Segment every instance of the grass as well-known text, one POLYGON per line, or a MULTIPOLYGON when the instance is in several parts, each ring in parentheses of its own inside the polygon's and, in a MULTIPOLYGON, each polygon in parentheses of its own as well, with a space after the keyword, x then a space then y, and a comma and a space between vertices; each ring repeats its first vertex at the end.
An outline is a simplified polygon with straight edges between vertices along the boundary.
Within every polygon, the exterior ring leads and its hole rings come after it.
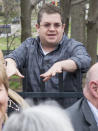
POLYGON ((21 91, 22 89, 22 83, 21 79, 17 76, 12 76, 9 81, 9 87, 14 90, 21 91))
POLYGON ((0 25, 4 24, 4 17, 2 16, 0 16, 0 25))
MULTIPOLYGON (((12 76, 9 81, 9 87, 14 90, 18 91, 22 90, 22 85, 21 81, 18 76, 12 76)), ((7 50, 7 39, 3 37, 4 38, 0 38, 0 49, 3 50, 7 50)), ((13 42, 13 44, 10 49, 11 50, 15 49, 16 48, 20 45, 21 41, 20 43, 21 40, 20 37, 16 37, 13 42)), ((12 38, 10 37, 9 37, 9 41, 10 43, 12 38)))
MULTIPOLYGON (((0 49, 3 50, 7 50, 7 38, 3 37, 1 38, 0 39, 0 49)), ((21 41, 20 37, 16 37, 13 42, 12 46, 11 46, 10 50, 12 50, 16 48, 20 45, 21 41)), ((9 37, 9 44, 11 42, 12 38, 13 37, 9 37)))
MULTIPOLYGON (((16 91, 21 91, 22 89, 22 83, 20 79, 18 79, 20 78, 16 76, 12 76, 9 81, 9 87, 12 89, 16 91)), ((1 39, 0 37, 0 49, 3 50, 7 50, 7 38, 6 37, 2 37, 1 39)), ((11 47, 10 50, 12 50, 18 47, 21 43, 21 37, 19 36, 15 38, 11 47)), ((33 25, 32 28, 32 32, 36 32, 36 29, 33 25)), ((9 37, 9 44, 11 42, 12 38, 13 37, 9 37)), ((34 34, 33 37, 35 37, 34 34)), ((1 24, 3 24, 2 22, 1 24)))
MULTIPOLYGON (((12 76, 9 81, 9 87, 14 90, 21 90, 22 88, 22 83, 18 76, 12 76)), ((21 43, 21 37, 19 36, 15 38, 11 47, 10 50, 12 50, 18 47, 21 43)), ((0 39, 0 49, 3 50, 7 50, 7 38, 3 37, 1 38, 0 39)), ((32 24, 32 32, 34 32, 33 37, 37 36, 36 35, 35 31, 36 32, 35 24, 32 24)), ((36 21, 34 20, 36 20, 36 12, 37 11, 33 10, 32 15, 32 20, 36 21)), ((2 16, 0 16, 0 25, 4 24, 4 17, 2 16)), ((11 42, 12 38, 13 37, 9 37, 9 44, 11 42)), ((20 33, 20 30, 19 31, 20 33)))
MULTIPOLYGON (((18 76, 12 76, 9 81, 9 87, 14 90, 18 91, 22 89, 22 86, 21 81, 18 76)), ((0 38, 0 49, 3 50, 7 50, 7 39, 3 37, 4 38, 0 38)), ((15 49, 16 48, 20 45, 20 41, 21 41, 20 37, 16 37, 14 40, 13 44, 10 49, 11 50, 15 49)), ((9 41, 10 43, 12 38, 10 37, 9 37, 9 41)))

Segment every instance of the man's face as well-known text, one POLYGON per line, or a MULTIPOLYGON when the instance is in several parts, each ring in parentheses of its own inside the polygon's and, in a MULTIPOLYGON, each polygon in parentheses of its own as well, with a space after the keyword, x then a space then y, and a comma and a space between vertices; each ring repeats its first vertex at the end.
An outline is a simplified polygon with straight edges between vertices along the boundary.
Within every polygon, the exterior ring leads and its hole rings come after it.
POLYGON ((37 30, 39 34, 40 39, 43 46, 51 47, 55 47, 57 44, 58 43, 61 41, 63 34, 65 25, 62 24, 60 15, 58 13, 52 14, 48 14, 44 13, 41 19, 40 25, 36 25, 37 29, 37 30))

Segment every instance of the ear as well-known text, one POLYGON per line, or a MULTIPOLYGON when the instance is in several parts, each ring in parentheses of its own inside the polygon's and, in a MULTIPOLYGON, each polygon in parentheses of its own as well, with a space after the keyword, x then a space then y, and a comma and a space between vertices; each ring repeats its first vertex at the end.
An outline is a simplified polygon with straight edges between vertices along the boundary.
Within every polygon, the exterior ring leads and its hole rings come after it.
POLYGON ((94 97, 98 98, 98 82, 94 81, 91 81, 90 84, 90 90, 92 94, 94 97))
POLYGON ((62 26, 63 32, 66 26, 66 24, 63 24, 62 26))
POLYGON ((39 24, 36 24, 36 28, 37 32, 39 32, 40 26, 39 24))

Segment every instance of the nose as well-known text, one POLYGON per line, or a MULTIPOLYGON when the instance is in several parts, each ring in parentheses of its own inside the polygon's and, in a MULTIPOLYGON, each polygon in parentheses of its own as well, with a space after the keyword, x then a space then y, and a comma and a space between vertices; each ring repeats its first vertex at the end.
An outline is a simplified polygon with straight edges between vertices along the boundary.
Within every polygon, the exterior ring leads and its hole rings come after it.
POLYGON ((51 24, 49 30, 55 30, 55 28, 53 24, 51 24))

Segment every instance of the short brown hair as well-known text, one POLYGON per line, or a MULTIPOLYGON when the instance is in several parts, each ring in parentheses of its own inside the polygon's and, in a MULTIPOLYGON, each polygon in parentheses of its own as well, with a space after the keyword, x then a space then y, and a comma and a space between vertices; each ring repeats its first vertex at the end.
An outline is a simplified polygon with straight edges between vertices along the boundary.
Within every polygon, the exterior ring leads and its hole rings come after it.
POLYGON ((0 63, 0 85, 3 84, 7 92, 8 92, 8 86, 9 88, 8 79, 4 65, 1 60, 0 63))
POLYGON ((51 4, 44 4, 41 8, 38 13, 37 23, 40 25, 41 20, 42 16, 44 13, 51 14, 58 13, 61 17, 62 24, 64 24, 63 16, 60 9, 58 9, 60 8, 51 4))

